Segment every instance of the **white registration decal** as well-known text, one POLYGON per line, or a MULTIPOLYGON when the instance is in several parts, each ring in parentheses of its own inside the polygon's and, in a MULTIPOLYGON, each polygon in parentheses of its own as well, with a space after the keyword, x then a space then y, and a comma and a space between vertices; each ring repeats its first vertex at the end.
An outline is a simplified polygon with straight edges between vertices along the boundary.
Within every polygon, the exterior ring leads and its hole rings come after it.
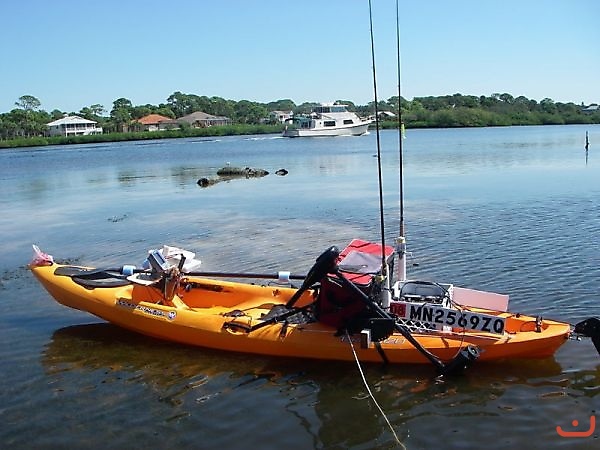
POLYGON ((402 319, 416 321, 436 325, 447 326, 498 334, 503 334, 505 326, 505 319, 497 316, 477 313, 446 308, 440 306, 421 303, 399 302, 392 302, 390 305, 391 312, 402 319))

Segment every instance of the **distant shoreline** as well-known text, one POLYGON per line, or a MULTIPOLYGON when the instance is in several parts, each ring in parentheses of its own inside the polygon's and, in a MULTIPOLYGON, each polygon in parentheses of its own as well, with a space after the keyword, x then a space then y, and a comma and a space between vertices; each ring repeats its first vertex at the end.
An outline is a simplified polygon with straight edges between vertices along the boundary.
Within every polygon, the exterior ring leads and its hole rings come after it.
POLYGON ((211 137, 260 134, 281 134, 283 130, 283 125, 226 125, 224 126, 216 126, 205 128, 192 128, 184 130, 145 131, 141 132, 115 133, 111 133, 83 136, 26 137, 8 140, 0 140, 0 149, 27 147, 84 144, 112 142, 137 141, 163 139, 172 139, 196 137, 211 137))
MULTIPOLYGON (((79 115, 89 123, 93 123, 103 130, 104 134, 89 136, 48 136, 50 132, 49 124, 64 119, 65 113, 55 110, 50 113, 40 109, 41 103, 38 98, 28 95, 21 96, 16 104, 17 108, 8 113, 0 114, 0 148, 7 148, 172 138, 281 133, 285 126, 283 119, 306 116, 319 104, 306 102, 298 106, 289 99, 266 104, 244 101, 237 102, 215 97, 200 96, 175 92, 168 98, 166 104, 133 106, 130 100, 123 98, 115 100, 109 116, 102 115, 106 111, 102 105, 92 105, 81 109, 79 115), (155 120, 173 118, 174 130, 141 131, 143 124, 139 121, 152 115, 159 116, 155 120), (179 120, 195 114, 204 118, 190 121, 184 119, 182 125, 179 120), (195 128, 200 123, 206 127, 195 128)), ((600 106, 593 104, 588 106, 556 102, 548 97, 539 102, 522 96, 516 97, 506 93, 488 96, 475 96, 458 94, 442 96, 416 97, 410 101, 396 97, 378 102, 379 110, 372 104, 358 106, 350 101, 337 100, 360 117, 379 117, 381 129, 398 128, 398 115, 407 129, 424 128, 448 128, 586 124, 600 124, 600 106)))
MULTIPOLYGON (((119 142, 200 137, 214 137, 244 135, 277 134, 282 134, 285 125, 234 125, 216 126, 205 128, 192 128, 184 130, 147 131, 139 132, 117 133, 109 133, 96 135, 80 136, 27 137, 8 140, 0 140, 0 150, 14 148, 37 147, 51 146, 119 142)), ((594 123, 573 123, 563 124, 559 123, 537 124, 524 123, 522 124, 470 126, 461 125, 448 127, 438 126, 431 126, 423 124, 410 124, 406 129, 461 128, 475 128, 517 126, 573 125, 594 125, 594 123)), ((398 129, 397 121, 380 121, 380 129, 398 129)), ((372 125, 369 130, 373 130, 376 126, 372 125)))

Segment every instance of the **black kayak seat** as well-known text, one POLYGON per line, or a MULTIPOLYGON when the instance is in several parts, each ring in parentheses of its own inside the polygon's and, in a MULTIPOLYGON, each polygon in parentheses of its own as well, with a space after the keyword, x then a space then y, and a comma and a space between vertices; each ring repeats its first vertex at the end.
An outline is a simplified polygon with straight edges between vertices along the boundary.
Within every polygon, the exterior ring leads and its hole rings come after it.
POLYGON ((54 274, 58 276, 67 276, 72 278, 74 282, 88 289, 101 288, 112 288, 125 286, 131 284, 126 275, 122 275, 120 272, 101 269, 89 269, 73 266, 61 266, 56 269, 54 274))

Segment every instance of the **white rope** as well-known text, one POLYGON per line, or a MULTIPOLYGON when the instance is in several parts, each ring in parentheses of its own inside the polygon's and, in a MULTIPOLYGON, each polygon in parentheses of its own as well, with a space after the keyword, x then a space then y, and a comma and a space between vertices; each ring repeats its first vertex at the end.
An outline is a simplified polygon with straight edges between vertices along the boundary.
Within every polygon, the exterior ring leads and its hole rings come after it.
POLYGON ((369 395, 383 417, 391 431, 396 441, 400 447, 406 450, 406 448, 400 440, 390 422, 385 413, 379 404, 376 400, 368 384, 363 371, 352 341, 346 329, 346 336, 350 345, 360 374, 364 385, 369 395))

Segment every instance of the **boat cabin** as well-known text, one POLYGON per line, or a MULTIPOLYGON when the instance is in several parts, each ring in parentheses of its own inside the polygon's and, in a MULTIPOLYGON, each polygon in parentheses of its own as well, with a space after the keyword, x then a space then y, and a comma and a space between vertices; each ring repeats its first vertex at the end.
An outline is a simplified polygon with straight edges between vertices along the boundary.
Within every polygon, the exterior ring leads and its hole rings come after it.
POLYGON ((371 120, 363 120, 355 113, 348 110, 346 104, 322 103, 320 105, 313 107, 312 112, 307 116, 295 116, 293 119, 293 125, 285 128, 284 136, 292 137, 301 136, 327 136, 350 135, 360 135, 366 133, 371 120))
POLYGON ((334 105, 323 104, 319 106, 318 106, 313 109, 313 112, 318 114, 339 113, 343 113, 348 112, 347 107, 347 105, 338 104, 334 105))

